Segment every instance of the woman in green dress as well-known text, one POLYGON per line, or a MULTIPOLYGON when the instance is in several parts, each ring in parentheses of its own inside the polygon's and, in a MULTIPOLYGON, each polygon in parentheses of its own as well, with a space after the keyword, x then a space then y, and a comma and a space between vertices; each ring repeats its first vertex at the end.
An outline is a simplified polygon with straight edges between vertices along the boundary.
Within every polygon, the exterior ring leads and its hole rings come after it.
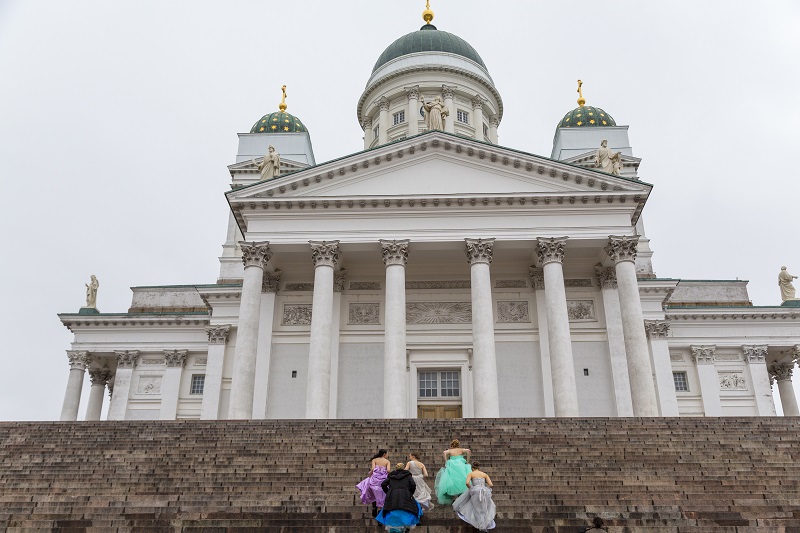
POLYGON ((471 471, 471 467, 469 463, 471 453, 469 449, 461 447, 459 440, 455 439, 450 443, 450 448, 444 451, 445 467, 439 470, 436 476, 435 483, 435 492, 439 503, 444 504, 451 504, 461 494, 467 490, 466 481, 467 477, 471 471))

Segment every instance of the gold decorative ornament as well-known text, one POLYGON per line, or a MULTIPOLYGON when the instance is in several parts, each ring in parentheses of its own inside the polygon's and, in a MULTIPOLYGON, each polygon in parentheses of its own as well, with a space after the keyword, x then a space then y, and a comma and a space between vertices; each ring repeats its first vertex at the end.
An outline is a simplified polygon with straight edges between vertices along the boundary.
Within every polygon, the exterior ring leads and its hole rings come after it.
POLYGON ((283 85, 281 89, 282 89, 282 99, 280 105, 279 103, 279 108, 280 112, 285 112, 287 108, 287 105, 285 101, 287 96, 286 91, 286 85, 283 85))
POLYGON ((434 13, 430 8, 430 0, 426 0, 426 8, 423 12, 422 17, 426 24, 430 24, 434 17, 434 13))
POLYGON ((578 79, 580 80, 577 80, 578 84, 578 88, 577 91, 579 94, 579 98, 577 101, 578 105, 579 103, 579 108, 584 106, 586 101, 582 94, 582 80, 578 79))

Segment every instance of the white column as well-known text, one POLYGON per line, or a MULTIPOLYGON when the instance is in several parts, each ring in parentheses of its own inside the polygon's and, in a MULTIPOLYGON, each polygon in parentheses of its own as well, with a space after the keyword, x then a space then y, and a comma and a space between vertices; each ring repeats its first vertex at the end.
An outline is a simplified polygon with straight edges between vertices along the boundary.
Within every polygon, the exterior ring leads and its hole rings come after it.
POLYGON ((792 384, 792 377, 794 362, 788 363, 774 363, 769 367, 769 371, 771 379, 777 381, 784 416, 800 416, 800 412, 794 390, 792 384))
POLYGON ((407 119, 409 128, 408 133, 408 137, 419 134, 419 121, 420 117, 419 108, 419 86, 416 85, 412 87, 405 88, 408 99, 407 119))
POLYGON ((697 370, 705 416, 714 417, 721 416, 721 401, 719 393, 720 388, 719 379, 714 363, 715 346, 698 346, 690 346, 692 355, 697 370))
POLYGON ((244 276, 241 296, 231 388, 229 419, 248 419, 252 418, 257 348, 261 303, 261 292, 264 270, 272 255, 267 242, 244 242, 240 242, 244 267, 244 276))
POLYGON ((220 418, 219 408, 225 352, 231 325, 214 325, 206 328, 209 343, 208 350, 206 370, 201 408, 201 419, 210 420, 216 420, 220 418))
POLYGON ((260 323, 258 334, 256 359, 252 419, 266 419, 272 340, 276 297, 282 272, 276 271, 274 272, 264 272, 261 291, 260 304, 260 323))
POLYGON ((532 285, 535 291, 540 352, 540 356, 542 373, 542 384, 544 408, 545 417, 551 417, 555 416, 553 387, 550 354, 546 308, 546 301, 544 291, 544 274, 543 270, 532 265, 529 269, 532 285))
POLYGON ((776 412, 771 387, 770 378, 766 364, 767 346, 746 345, 742 347, 744 359, 747 364, 754 393, 756 404, 757 414, 760 416, 775 416, 776 412))
POLYGON ((364 131, 364 148, 365 150, 369 148, 374 139, 373 134, 373 129, 372 120, 368 118, 365 118, 362 124, 364 131))
POLYGON ((444 104, 450 114, 446 117, 443 116, 445 132, 454 133, 454 125, 456 117, 456 111, 453 103, 454 91, 455 87, 444 85, 442 85, 442 93, 444 100, 444 104))
POLYGON ((536 253, 539 261, 543 266, 545 302, 554 398, 554 413, 556 417, 575 417, 579 415, 575 373, 562 265, 567 237, 559 238, 537 239, 536 253))
POLYGON ((159 418, 162 420, 175 420, 177 417, 177 410, 180 392, 181 377, 187 354, 187 350, 164 350, 166 370, 165 370, 161 385, 161 401, 160 414, 159 418))
POLYGON ((667 337, 669 329, 669 322, 658 320, 645 320, 645 327, 646 333, 649 340, 650 348, 654 370, 655 382, 658 401, 661 416, 675 417, 680 416, 672 371, 672 364, 670 358, 667 337))
POLYGON ((331 345, 331 370, 329 406, 329 417, 333 419, 338 418, 338 381, 339 359, 340 327, 342 312, 342 293, 345 288, 347 277, 347 272, 345 268, 338 271, 334 271, 334 288, 332 306, 331 345))
POLYGON ((659 415, 658 405, 650 360, 649 350, 646 336, 635 268, 635 264, 638 236, 609 236, 609 242, 604 251, 614 263, 617 281, 625 348, 627 359, 634 415, 638 417, 653 417, 659 415))
POLYGON ((78 351, 68 350, 67 354, 70 366, 70 370, 60 418, 61 421, 77 421, 85 370, 92 360, 87 351, 78 351))
POLYGON ((472 361, 473 371, 473 393, 475 418, 496 418, 500 416, 495 347, 493 304, 491 288, 490 267, 493 257, 493 247, 495 239, 465 239, 467 259, 471 266, 471 284, 473 351, 472 361))
POLYGON ((378 144, 382 145, 386 144, 388 140, 389 118, 389 109, 390 101, 385 97, 381 97, 379 101, 380 110, 379 121, 379 139, 378 144))
POLYGON ((498 131, 499 121, 497 116, 491 116, 489 122, 489 139, 492 144, 498 144, 498 131))
POLYGON ((114 377, 114 384, 107 419, 110 420, 124 420, 126 416, 131 385, 133 371, 137 364, 138 351, 116 351, 117 361, 117 365, 114 377))
POLYGON ((384 418, 407 418, 408 389, 406 375, 406 318, 405 269, 408 257, 409 240, 380 240, 386 278, 385 289, 385 327, 384 350, 384 381, 383 408, 384 418))
POLYGON ((624 417, 633 417, 633 408, 624 339, 615 271, 614 267, 602 267, 596 266, 595 271, 600 285, 606 323, 607 340, 609 351, 617 412, 617 416, 624 417))
POLYGON ((483 125, 483 103, 484 99, 477 93, 472 100, 473 110, 473 125, 475 129, 475 133, 474 138, 480 141, 484 141, 483 125))
POLYGON ((105 369, 90 369, 89 373, 91 384, 89 399, 85 415, 85 420, 90 421, 98 421, 101 419, 102 407, 106 386, 111 377, 111 372, 105 369))
POLYGON ((331 352, 334 270, 339 258, 339 241, 310 241, 315 270, 309 353, 306 411, 306 419, 324 419, 329 417, 330 409, 331 352))

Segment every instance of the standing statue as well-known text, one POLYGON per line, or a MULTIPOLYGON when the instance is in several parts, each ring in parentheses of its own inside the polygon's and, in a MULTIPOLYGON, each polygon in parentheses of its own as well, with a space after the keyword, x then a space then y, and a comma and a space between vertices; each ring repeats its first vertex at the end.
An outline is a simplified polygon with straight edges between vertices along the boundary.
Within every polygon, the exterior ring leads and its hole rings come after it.
POLYGON ((432 102, 425 102, 423 99, 423 105, 426 112, 425 115, 425 120, 428 130, 439 130, 444 131, 445 117, 449 115, 449 111, 438 95, 432 102))
POLYGON ((622 167, 621 152, 612 152, 612 150, 608 148, 608 140, 602 140, 601 147, 596 151, 595 161, 596 167, 607 173, 619 176, 622 167))
POLYGON ((794 276, 788 273, 786 266, 782 266, 781 271, 778 276, 778 282, 781 292, 781 297, 783 302, 790 300, 796 300, 796 292, 791 280, 797 279, 799 276, 794 276))
POLYGON ((263 159, 261 163, 257 163, 255 159, 252 160, 253 164, 257 166, 260 173, 260 180, 267 180, 276 177, 280 174, 280 155, 275 150, 274 146, 269 145, 268 152, 263 159))
POLYGON ((91 280, 89 284, 85 284, 86 288, 86 306, 84 307, 95 309, 96 307, 97 295, 97 291, 99 287, 99 281, 95 275, 91 275, 91 280))

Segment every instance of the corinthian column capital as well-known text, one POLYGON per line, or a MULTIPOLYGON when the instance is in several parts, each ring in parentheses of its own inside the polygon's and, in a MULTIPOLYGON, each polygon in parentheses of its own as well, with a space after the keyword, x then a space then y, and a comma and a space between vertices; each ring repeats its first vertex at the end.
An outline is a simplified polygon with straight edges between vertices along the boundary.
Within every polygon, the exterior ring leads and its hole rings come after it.
POLYGON ((117 357, 117 368, 134 368, 136 365, 138 355, 138 351, 116 351, 115 353, 117 357))
POLYGON ((544 270, 533 265, 529 267, 529 275, 531 279, 532 285, 535 290, 544 290, 544 270))
POLYGON ((385 266, 396 265, 404 266, 407 264, 409 247, 409 239, 397 240, 387 240, 381 239, 380 242, 381 246, 382 258, 385 266))
POLYGON ((88 371, 90 379, 92 385, 101 385, 105 387, 112 376, 112 374, 109 370, 103 369, 93 369, 88 371))
POLYGON ((496 238, 484 239, 470 239, 465 239, 466 245, 466 254, 470 265, 481 263, 491 264, 493 259, 493 246, 496 238))
POLYGON ((67 354, 69 365, 71 369, 85 370, 88 365, 92 363, 92 358, 87 351, 82 351, 68 350, 67 354))
POLYGON ((242 253, 242 260, 245 268, 252 266, 255 266, 264 270, 267 262, 271 259, 272 254, 269 248, 269 242, 265 241, 261 242, 254 242, 240 241, 240 245, 242 253))
POLYGON ((482 110, 484 102, 484 98, 479 94, 476 94, 473 98, 471 102, 473 106, 474 109, 480 109, 482 110))
POLYGON ((334 292, 343 292, 345 288, 347 279, 347 269, 342 269, 334 272, 334 277, 333 288, 334 292))
POLYGON ((164 350, 165 362, 167 367, 183 367, 187 356, 187 350, 164 350))
POLYGON ((765 363, 768 349, 767 345, 746 345, 742 347, 744 359, 749 364, 765 363))
POLYGON ((455 86, 450 86, 442 84, 442 94, 443 98, 448 99, 452 99, 454 95, 455 86))
POLYGON ((566 242, 569 237, 552 238, 537 238, 536 254, 539 261, 542 265, 554 262, 563 263, 566 242))
POLYGON ((381 111, 388 111, 390 103, 389 99, 384 96, 382 96, 378 101, 379 106, 381 111))
POLYGON ((263 276, 262 283, 262 293, 277 293, 282 273, 279 269, 273 272, 269 272, 265 271, 263 276))
POLYGON ((229 325, 218 325, 216 326, 208 326, 206 329, 208 337, 209 344, 227 344, 229 334, 231 326, 229 325))
POLYGON ((326 266, 335 267, 340 257, 339 240, 333 241, 309 241, 312 252, 312 261, 315 267, 326 266))
POLYGON ((406 87, 404 88, 407 96, 409 99, 419 99, 419 85, 417 85, 410 87, 406 87))
POLYGON ((770 376, 771 383, 775 381, 791 380, 793 372, 793 364, 791 365, 787 363, 774 363, 768 367, 769 376, 770 376))
POLYGON ((645 331, 649 339, 665 339, 669 331, 670 323, 666 321, 656 320, 644 320, 645 331))
POLYGON ((595 273, 601 288, 604 289, 613 289, 617 288, 617 282, 615 269, 612 267, 595 266, 595 273))
POLYGON ((604 250, 607 255, 615 264, 626 261, 631 262, 635 262, 637 251, 639 236, 613 236, 609 236, 609 241, 604 250))
POLYGON ((695 364, 714 364, 714 356, 716 347, 712 345, 713 346, 692 345, 690 347, 695 364))

